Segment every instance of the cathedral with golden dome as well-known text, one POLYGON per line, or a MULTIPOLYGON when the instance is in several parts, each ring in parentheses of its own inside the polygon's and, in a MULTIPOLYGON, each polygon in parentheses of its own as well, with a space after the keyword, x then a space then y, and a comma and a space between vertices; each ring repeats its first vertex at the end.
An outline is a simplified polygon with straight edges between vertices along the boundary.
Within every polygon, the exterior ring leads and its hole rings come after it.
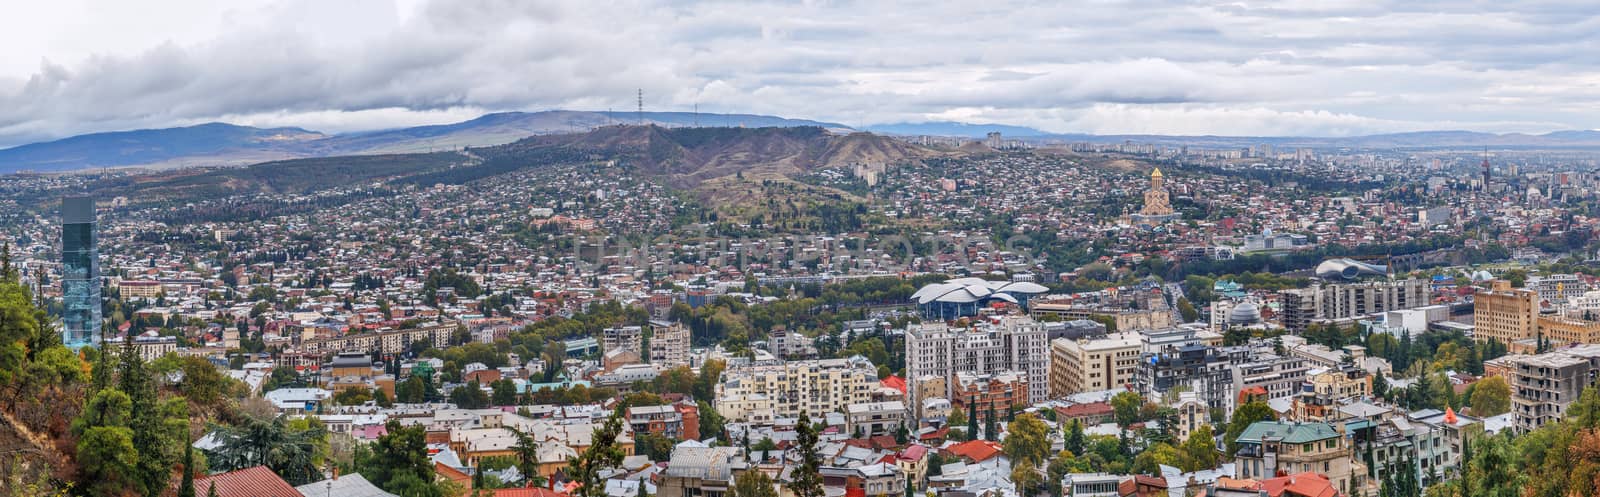
POLYGON ((1176 213, 1171 206, 1169 194, 1164 185, 1164 176, 1157 167, 1150 175, 1150 189, 1144 193, 1144 203, 1140 212, 1132 215, 1132 220, 1137 224, 1157 225, 1180 218, 1180 214, 1176 213))

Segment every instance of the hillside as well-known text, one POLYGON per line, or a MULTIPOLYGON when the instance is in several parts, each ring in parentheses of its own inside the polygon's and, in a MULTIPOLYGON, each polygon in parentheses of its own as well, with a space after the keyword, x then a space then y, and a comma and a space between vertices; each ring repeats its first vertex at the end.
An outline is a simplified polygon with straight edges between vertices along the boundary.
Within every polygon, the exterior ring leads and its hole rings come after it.
POLYGON ((294 156, 297 149, 307 143, 327 138, 324 134, 297 128, 276 128, 266 129, 218 123, 212 123, 188 127, 89 134, 0 150, 0 173, 28 170, 43 172, 162 163, 182 157, 202 162, 209 156, 225 162, 241 156, 256 160, 294 156))
POLYGON ((485 157, 511 157, 552 149, 591 150, 613 158, 632 161, 645 174, 664 179, 675 188, 694 189, 712 179, 739 176, 749 180, 786 179, 813 169, 857 163, 887 163, 935 156, 941 152, 868 133, 834 134, 819 127, 713 128, 667 128, 653 126, 608 126, 583 134, 537 136, 504 146, 482 151, 485 157))
POLYGON ((176 168, 200 166, 235 166, 285 159, 367 154, 420 153, 507 144, 531 135, 580 133, 619 123, 634 123, 642 118, 645 123, 664 126, 787 127, 804 126, 848 130, 841 124, 744 114, 705 114, 670 112, 596 112, 553 110, 537 112, 508 112, 488 114, 464 122, 355 133, 332 136, 297 128, 261 128, 215 123, 187 127, 90 134, 0 150, 0 174, 20 171, 55 172, 118 167, 176 168))

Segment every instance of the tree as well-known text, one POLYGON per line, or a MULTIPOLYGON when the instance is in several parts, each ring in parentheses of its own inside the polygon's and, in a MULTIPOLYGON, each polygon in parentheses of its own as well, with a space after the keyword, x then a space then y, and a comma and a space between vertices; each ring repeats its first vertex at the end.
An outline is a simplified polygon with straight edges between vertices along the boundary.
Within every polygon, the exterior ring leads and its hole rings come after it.
POLYGON ((1139 413, 1145 401, 1137 392, 1125 391, 1119 393, 1112 397, 1111 402, 1114 412, 1114 417, 1117 425, 1125 430, 1130 426, 1141 421, 1139 413))
POLYGON ((614 411, 599 427, 593 430, 591 445, 583 453, 568 459, 568 476, 581 485, 573 497, 607 497, 602 471, 619 466, 624 456, 622 449, 617 444, 617 439, 622 431, 621 415, 614 411))
POLYGON ((989 406, 985 420, 984 431, 984 439, 990 441, 998 441, 997 421, 996 416, 992 402, 989 406))
POLYGON ((1176 467, 1182 467, 1184 454, 1174 447, 1165 443, 1155 443, 1135 456, 1132 469, 1135 473, 1156 475, 1161 473, 1159 466, 1164 465, 1176 467))
POLYGON ((1505 379, 1499 376, 1489 376, 1476 383, 1471 399, 1472 415, 1480 417, 1495 416, 1509 411, 1509 386, 1505 379))
POLYGON ((752 468, 740 473, 735 477, 734 488, 735 494, 739 497, 778 497, 773 480, 764 472, 757 468, 752 468))
POLYGON ((1218 456, 1215 446, 1214 436, 1210 425, 1203 424, 1192 432, 1181 448, 1184 455, 1183 464, 1179 467, 1185 472, 1192 472, 1216 467, 1218 456))
POLYGON ((824 493, 819 471, 822 463, 821 457, 817 450, 818 435, 815 427, 806 413, 802 411, 796 426, 796 444, 799 455, 799 465, 794 467, 788 487, 795 497, 823 497, 824 493))
POLYGON ((446 497, 446 490, 434 482, 433 467, 428 458, 425 428, 419 425, 403 426, 396 420, 391 419, 386 425, 387 433, 370 446, 358 446, 354 459, 354 465, 363 476, 375 485, 393 494, 410 497, 446 497))
POLYGON ((490 401, 488 394, 485 393, 478 382, 475 380, 467 384, 457 387, 451 391, 449 398, 450 402, 463 409, 480 409, 489 407, 490 401))
POLYGON ((493 391, 491 404, 495 406, 511 406, 517 404, 517 393, 515 383, 509 379, 504 379, 493 382, 491 385, 493 391))
POLYGON ((1020 461, 1026 461, 1032 464, 1035 468, 1043 466, 1050 454, 1050 430, 1048 426, 1031 413, 1024 413, 1008 425, 1006 438, 1003 442, 1003 448, 1004 452, 1014 464, 1020 461))
POLYGON ((724 432, 725 420, 711 404, 704 400, 701 400, 697 402, 697 408, 699 415, 699 433, 702 437, 707 436, 722 437, 724 432))
POLYGON ((393 407, 394 403, 384 389, 379 388, 373 390, 374 402, 379 406, 385 408, 393 407))
POLYGON ((967 434, 968 439, 977 440, 979 436, 978 425, 978 420, 976 408, 976 401, 968 401, 967 434))
POLYGON ((674 441, 663 435, 647 432, 639 432, 634 435, 635 441, 635 453, 649 457, 653 461, 669 461, 674 445, 674 441))
POLYGON ((1269 421, 1276 420, 1276 414, 1266 402, 1257 400, 1248 403, 1236 409, 1225 433, 1225 441, 1228 454, 1235 454, 1238 449, 1236 440, 1250 425, 1260 421, 1269 421))
POLYGON ((1074 417, 1066 424, 1066 432, 1064 444, 1066 450, 1075 457, 1083 455, 1085 448, 1085 433, 1082 421, 1074 417))
POLYGON ((1029 459, 1014 463, 1010 477, 1018 494, 1024 497, 1035 495, 1044 484, 1043 478, 1034 462, 1029 459))
MULTIPOLYGON (((539 461, 538 456, 538 442, 526 433, 514 427, 507 427, 516 438, 517 442, 512 448, 515 466, 525 479, 525 483, 535 486, 543 486, 543 478, 538 472, 539 461), (536 479, 540 483, 535 483, 536 479)), ((649 434, 640 434, 641 437, 649 434)))
POLYGON ((303 485, 320 479, 318 454, 326 451, 327 433, 320 422, 307 424, 305 429, 294 430, 283 417, 264 419, 246 415, 240 424, 232 426, 213 426, 219 446, 205 454, 213 470, 229 471, 265 465, 293 485, 303 485))
POLYGON ((178 497, 195 497, 194 476, 193 451, 193 447, 186 444, 184 460, 183 460, 181 481, 178 491, 178 497))

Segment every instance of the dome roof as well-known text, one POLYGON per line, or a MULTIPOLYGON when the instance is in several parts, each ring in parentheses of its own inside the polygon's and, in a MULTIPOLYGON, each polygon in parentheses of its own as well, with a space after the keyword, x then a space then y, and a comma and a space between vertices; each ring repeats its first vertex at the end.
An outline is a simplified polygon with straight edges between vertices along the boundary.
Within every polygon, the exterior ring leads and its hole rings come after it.
POLYGON ((1319 264, 1315 269, 1315 275, 1320 278, 1327 279, 1353 279, 1363 276, 1381 276, 1387 273, 1387 266, 1370 264, 1345 258, 1327 260, 1319 264))
POLYGON ((955 303, 969 303, 991 298, 996 298, 1010 302, 1016 302, 1015 294, 1041 294, 1047 292, 1048 288, 1036 283, 1026 282, 993 281, 976 278, 958 278, 924 286, 910 297, 919 304, 929 304, 934 302, 955 303))
POLYGON ((1231 324, 1253 324, 1261 321, 1261 314, 1259 309, 1256 304, 1249 302, 1243 302, 1233 307, 1228 316, 1228 322, 1231 324))

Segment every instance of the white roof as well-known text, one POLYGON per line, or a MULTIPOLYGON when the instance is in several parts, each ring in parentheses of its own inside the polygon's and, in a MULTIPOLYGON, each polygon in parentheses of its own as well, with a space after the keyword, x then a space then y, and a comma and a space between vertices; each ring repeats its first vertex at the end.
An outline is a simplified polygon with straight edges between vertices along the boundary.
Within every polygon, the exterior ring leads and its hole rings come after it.
POLYGON ((975 278, 956 278, 940 283, 928 284, 910 296, 920 304, 926 304, 934 302, 961 303, 975 302, 987 298, 995 298, 1015 302, 1014 298, 1008 293, 1039 294, 1047 292, 1048 288, 1036 283, 1026 282, 992 281, 975 278))

